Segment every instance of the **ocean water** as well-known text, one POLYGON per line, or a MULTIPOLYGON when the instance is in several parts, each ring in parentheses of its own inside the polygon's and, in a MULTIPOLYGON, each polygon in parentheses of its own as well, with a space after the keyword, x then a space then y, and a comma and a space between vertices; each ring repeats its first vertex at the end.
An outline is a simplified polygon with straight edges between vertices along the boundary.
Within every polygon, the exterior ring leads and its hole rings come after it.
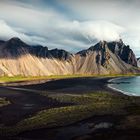
POLYGON ((136 76, 132 77, 128 77, 118 78, 112 79, 110 80, 111 84, 107 85, 110 87, 116 90, 123 92, 125 94, 131 95, 140 96, 140 76, 136 76))

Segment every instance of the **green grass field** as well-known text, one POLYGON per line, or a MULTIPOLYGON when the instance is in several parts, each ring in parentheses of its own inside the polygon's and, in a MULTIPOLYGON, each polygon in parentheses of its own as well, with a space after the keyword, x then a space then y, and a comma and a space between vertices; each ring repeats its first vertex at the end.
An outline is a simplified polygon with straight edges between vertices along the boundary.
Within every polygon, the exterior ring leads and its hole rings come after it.
POLYGON ((102 75, 86 75, 88 74, 82 75, 78 74, 72 75, 59 75, 43 76, 27 76, 29 77, 21 76, 13 76, 15 77, 1 76, 0 79, 0 83, 11 82, 27 81, 38 80, 44 80, 45 78, 45 80, 49 79, 47 80, 52 79, 60 79, 71 78, 86 77, 115 77, 130 76, 139 76, 140 74, 133 74, 129 73, 131 74, 118 74, 102 75))

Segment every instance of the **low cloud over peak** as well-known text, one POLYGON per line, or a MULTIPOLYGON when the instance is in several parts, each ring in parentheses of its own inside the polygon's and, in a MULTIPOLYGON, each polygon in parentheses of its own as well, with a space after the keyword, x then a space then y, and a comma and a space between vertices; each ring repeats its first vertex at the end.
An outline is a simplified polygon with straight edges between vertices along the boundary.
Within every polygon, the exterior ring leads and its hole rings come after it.
POLYGON ((123 27, 116 25, 110 22, 104 21, 86 21, 82 22, 74 21, 74 25, 75 23, 78 29, 79 27, 79 30, 84 37, 90 41, 88 42, 92 42, 94 38, 95 39, 100 40, 113 41, 118 40, 120 39, 120 35, 126 30, 123 27))

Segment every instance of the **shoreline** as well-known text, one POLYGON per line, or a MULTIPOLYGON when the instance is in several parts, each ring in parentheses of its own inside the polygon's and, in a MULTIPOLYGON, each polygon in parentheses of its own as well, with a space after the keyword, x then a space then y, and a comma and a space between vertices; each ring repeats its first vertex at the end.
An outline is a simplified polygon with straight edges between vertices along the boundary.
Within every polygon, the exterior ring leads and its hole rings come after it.
POLYGON ((126 95, 130 95, 118 89, 111 87, 110 82, 111 82, 115 79, 126 78, 128 77, 77 77, 75 78, 59 79, 49 79, 43 80, 45 79, 41 80, 32 80, 28 81, 30 80, 24 81, 10 82, 6 82, 0 83, 0 87, 1 86, 5 88, 19 91, 35 92, 39 92, 40 90, 38 87, 36 90, 36 86, 41 85, 43 84, 44 86, 49 82, 57 81, 62 80, 67 80, 72 79, 70 80, 76 79, 87 78, 91 78, 95 80, 98 79, 96 80, 101 80, 101 84, 103 79, 104 82, 102 86, 103 88, 104 89, 100 88, 103 90, 104 90, 108 89, 109 91, 116 92, 126 95))
MULTIPOLYGON (((125 91, 118 89, 112 86, 111 87, 111 82, 116 79, 127 78, 129 78, 130 76, 125 75, 123 76, 115 76, 109 77, 111 76, 105 77, 107 76, 103 77, 105 76, 101 77, 103 76, 99 77, 98 76, 96 77, 97 76, 93 77, 89 76, 89 77, 87 76, 83 77, 85 76, 81 77, 75 77, 61 78, 63 79, 59 78, 57 79, 58 78, 54 79, 55 78, 49 79, 39 79, 31 80, 23 81, 7 82, 2 82, 1 81, 0 86, 2 86, 17 90, 21 90, 29 92, 38 92, 39 89, 36 90, 35 88, 37 88, 34 86, 38 85, 36 86, 43 84, 47 84, 49 82, 62 80, 73 79, 87 78, 100 79, 102 80, 107 79, 104 84, 105 84, 106 87, 104 89, 105 91, 107 87, 110 90, 112 90, 112 92, 116 92, 120 94, 120 93, 128 96, 139 96, 134 93, 125 92, 125 91)), ((136 76, 136 75, 132 75, 131 77, 137 77, 136 76)))
MULTIPOLYGON (((121 93, 126 95, 131 96, 139 97, 139 95, 137 95, 134 93, 127 92, 116 88, 112 86, 112 83, 111 82, 117 79, 121 79, 124 78, 122 79, 126 78, 130 78, 128 77, 121 77, 117 78, 118 77, 114 78, 108 80, 109 84, 107 84, 108 88, 112 89, 113 91, 117 91, 121 93)), ((132 76, 135 77, 137 76, 132 76)))

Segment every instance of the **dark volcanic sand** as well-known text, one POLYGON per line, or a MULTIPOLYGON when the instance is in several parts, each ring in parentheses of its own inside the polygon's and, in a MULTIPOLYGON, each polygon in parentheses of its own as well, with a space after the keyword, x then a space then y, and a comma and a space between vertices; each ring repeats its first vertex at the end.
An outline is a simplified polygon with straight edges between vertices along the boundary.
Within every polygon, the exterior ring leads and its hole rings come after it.
MULTIPOLYGON (((24 140, 24 138, 28 140, 71 140, 69 139, 77 140, 88 139, 92 140, 95 139, 104 140, 104 139, 108 140, 112 139, 121 140, 128 140, 135 139, 133 140, 140 138, 140 137, 139 133, 135 130, 124 132, 120 132, 114 131, 113 126, 116 123, 122 119, 123 119, 123 116, 95 116, 91 118, 68 126, 57 128, 36 130, 20 134, 16 137, 10 138, 8 139, 16 140, 14 139, 20 140, 24 140), (103 127, 105 129, 101 129, 98 133, 98 129, 94 128, 93 129, 93 124, 97 124, 97 128, 103 127)), ((0 96, 5 96, 11 100, 14 104, 6 106, 0 109, 1 112, 4 112, 2 116, 2 119, 4 116, 4 120, 0 120, 2 122, 4 122, 8 124, 11 124, 11 120, 14 119, 15 114, 16 118, 15 122, 19 121, 22 117, 27 117, 37 111, 42 109, 61 105, 55 101, 50 100, 46 97, 41 96, 36 93, 24 91, 11 90, 4 88, 0 87, 0 96), (25 104, 34 105, 30 108, 28 105, 26 109, 25 104), (5 118, 8 113, 9 117, 7 119, 5 118), (12 115, 12 119, 9 119, 11 114, 12 115), (19 113, 15 113, 17 112, 17 109, 19 113)), ((98 91, 107 91, 111 93, 111 94, 118 95, 118 94, 124 96, 124 95, 107 87, 107 81, 111 78, 72 78, 70 79, 65 79, 49 81, 45 83, 34 85, 18 86, 18 88, 32 89, 34 90, 41 91, 45 91, 49 93, 49 94, 54 93, 58 93, 81 94, 98 91)))
POLYGON ((15 90, 9 89, 2 87, 0 87, 0 97, 4 97, 12 103, 8 105, 0 108, 0 124, 3 125, 12 125, 25 118, 27 118, 33 114, 41 110, 50 108, 54 107, 65 106, 69 104, 64 104, 60 103, 55 100, 53 100, 45 96, 45 97, 40 95, 36 93, 25 91, 15 90))
MULTIPOLYGON (((112 78, 97 78, 88 77, 84 78, 73 78, 65 79, 55 80, 49 81, 45 83, 34 85, 19 86, 17 87, 28 89, 32 89, 42 91, 46 91, 56 93, 63 93, 78 94, 82 94, 89 93, 95 91, 107 91, 112 93, 112 89, 108 88, 107 85, 108 82, 107 81, 112 78)), ((113 91, 113 93, 118 93, 119 95, 119 92, 115 91, 113 91)))
POLYGON ((13 88, 20 88, 18 89, 9 89, 9 87, 0 87, 0 97, 6 97, 11 103, 10 105, 0 108, 0 124, 10 125, 14 124, 24 118, 28 117, 32 114, 36 113, 37 111, 49 108, 63 106, 70 105, 68 104, 63 104, 49 98, 45 96, 42 96, 35 92, 33 92, 37 90, 37 92, 45 91, 48 93, 64 93, 77 94, 88 93, 94 91, 104 90, 108 91, 111 90, 106 87, 105 83, 107 83, 108 78, 101 79, 99 78, 74 78, 70 79, 65 79, 49 81, 46 82, 41 84, 34 84, 34 82, 33 81, 33 85, 19 86, 13 88), (25 91, 22 89, 28 89, 27 91, 25 90, 25 91))

